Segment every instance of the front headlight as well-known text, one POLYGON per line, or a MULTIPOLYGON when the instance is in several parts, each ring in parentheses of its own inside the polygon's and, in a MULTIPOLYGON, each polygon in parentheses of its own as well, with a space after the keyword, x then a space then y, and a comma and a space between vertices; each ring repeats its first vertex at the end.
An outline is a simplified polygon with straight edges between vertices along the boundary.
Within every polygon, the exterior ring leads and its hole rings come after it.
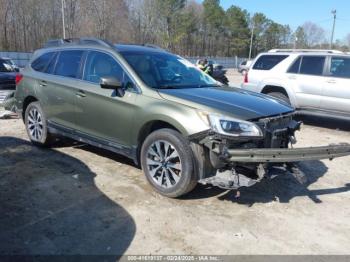
POLYGON ((209 114, 208 117, 211 128, 216 132, 220 134, 231 136, 246 136, 259 137, 263 136, 263 134, 261 130, 258 126, 253 123, 250 122, 223 116, 213 114, 209 114))

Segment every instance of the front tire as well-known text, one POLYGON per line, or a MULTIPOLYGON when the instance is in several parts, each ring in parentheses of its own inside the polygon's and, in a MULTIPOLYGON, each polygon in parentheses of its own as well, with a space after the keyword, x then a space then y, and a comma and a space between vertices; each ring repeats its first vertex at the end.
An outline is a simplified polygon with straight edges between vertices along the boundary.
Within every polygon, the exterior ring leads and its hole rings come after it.
POLYGON ((194 171, 194 157, 188 141, 177 131, 170 129, 160 129, 150 134, 143 143, 140 156, 142 169, 148 181, 158 193, 168 197, 178 197, 191 191, 197 185, 197 178, 194 171))
POLYGON ((36 145, 41 146, 48 146, 51 144, 52 138, 51 134, 48 131, 47 125, 47 121, 40 104, 39 102, 31 102, 27 107, 25 113, 25 125, 28 136, 31 142, 36 145))

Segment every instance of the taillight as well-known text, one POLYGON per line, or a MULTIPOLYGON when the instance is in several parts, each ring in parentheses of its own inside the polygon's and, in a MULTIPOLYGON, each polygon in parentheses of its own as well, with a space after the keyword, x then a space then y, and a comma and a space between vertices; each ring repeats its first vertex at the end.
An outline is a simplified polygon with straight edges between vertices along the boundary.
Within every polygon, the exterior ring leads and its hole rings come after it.
POLYGON ((22 79, 23 77, 23 75, 21 74, 17 74, 15 77, 15 81, 16 85, 18 85, 22 79))
POLYGON ((244 75, 244 83, 248 83, 248 70, 244 75))

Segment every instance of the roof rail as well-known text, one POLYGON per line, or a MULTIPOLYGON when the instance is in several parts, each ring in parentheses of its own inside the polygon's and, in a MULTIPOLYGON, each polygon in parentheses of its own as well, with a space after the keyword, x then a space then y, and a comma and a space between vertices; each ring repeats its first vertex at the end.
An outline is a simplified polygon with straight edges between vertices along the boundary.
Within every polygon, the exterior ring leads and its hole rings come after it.
POLYGON ((272 49, 268 51, 269 53, 286 52, 306 52, 304 53, 311 52, 319 52, 334 53, 343 54, 344 52, 337 50, 318 49, 317 49, 272 49))
POLYGON ((101 45, 107 47, 113 47, 113 44, 105 40, 100 39, 96 38, 88 37, 83 37, 81 38, 74 38, 60 39, 56 39, 50 40, 45 43, 44 48, 61 46, 64 45, 74 44, 83 45, 101 45))

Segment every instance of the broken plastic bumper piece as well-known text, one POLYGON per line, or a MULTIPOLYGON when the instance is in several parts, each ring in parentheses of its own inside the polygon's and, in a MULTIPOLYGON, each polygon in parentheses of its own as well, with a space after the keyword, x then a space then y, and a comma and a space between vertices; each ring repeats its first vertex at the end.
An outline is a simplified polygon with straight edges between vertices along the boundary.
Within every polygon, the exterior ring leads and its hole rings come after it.
POLYGON ((312 160, 331 159, 335 158, 350 155, 350 144, 346 143, 333 145, 325 146, 315 147, 295 148, 265 148, 243 149, 227 149, 220 153, 223 159, 228 162, 234 162, 257 163, 282 163, 303 161, 312 160))

